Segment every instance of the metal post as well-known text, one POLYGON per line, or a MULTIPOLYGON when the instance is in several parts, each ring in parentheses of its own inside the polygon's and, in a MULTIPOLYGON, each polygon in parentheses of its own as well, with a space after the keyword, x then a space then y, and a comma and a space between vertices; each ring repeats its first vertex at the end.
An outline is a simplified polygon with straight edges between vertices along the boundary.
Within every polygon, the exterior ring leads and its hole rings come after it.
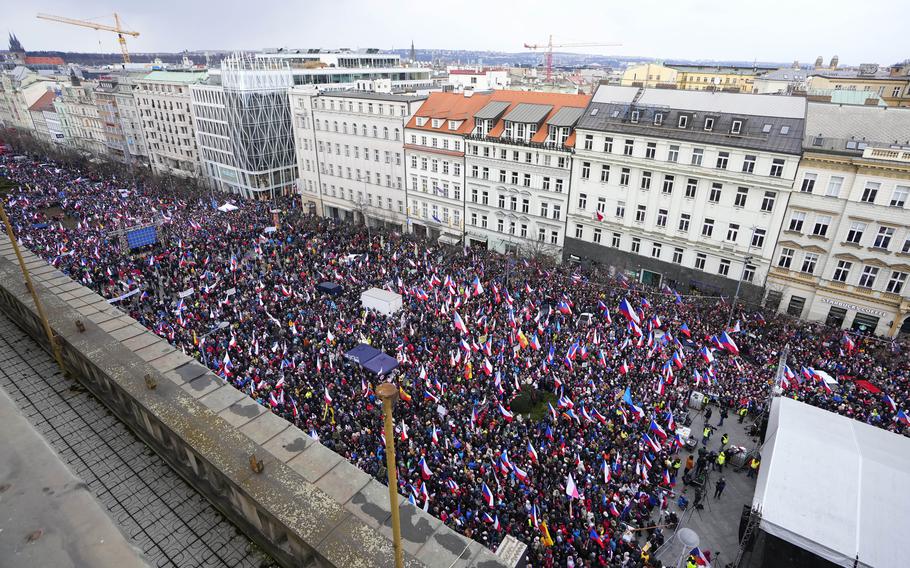
POLYGON ((730 328, 732 321, 742 282, 748 265, 752 260, 752 256, 747 256, 744 260, 744 264, 736 289, 734 297, 732 301, 727 323, 726 328, 730 328))
POLYGON ((13 228, 2 204, 2 200, 0 200, 0 216, 5 226, 7 234, 15 252, 28 289, 33 299, 51 348, 52 352, 60 370, 65 376, 66 372, 59 348, 53 332, 50 326, 38 294, 37 289, 32 281, 14 233, 13 228))
POLYGON ((391 383, 382 383, 375 388, 377 394, 383 402, 384 424, 384 432, 386 444, 386 456, 390 507, 391 509, 393 539, 395 554, 395 562, 396 568, 403 568, 403 559, 398 502, 397 483, 397 473, 393 418, 392 412, 394 403, 398 396, 398 387, 391 383))

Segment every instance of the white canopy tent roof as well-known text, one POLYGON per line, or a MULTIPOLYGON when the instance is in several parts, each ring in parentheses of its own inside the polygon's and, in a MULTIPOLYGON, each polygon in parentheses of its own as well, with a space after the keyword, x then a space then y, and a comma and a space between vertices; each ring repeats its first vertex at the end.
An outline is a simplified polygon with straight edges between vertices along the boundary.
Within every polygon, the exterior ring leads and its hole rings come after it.
POLYGON ((224 212, 228 212, 233 211, 238 209, 238 207, 230 203, 226 203, 217 208, 219 211, 224 212))
POLYGON ((774 397, 753 505, 761 509, 761 528, 766 532, 841 566, 881 567, 906 565, 906 549, 901 545, 906 537, 906 515, 910 505, 910 439, 788 398, 774 397))

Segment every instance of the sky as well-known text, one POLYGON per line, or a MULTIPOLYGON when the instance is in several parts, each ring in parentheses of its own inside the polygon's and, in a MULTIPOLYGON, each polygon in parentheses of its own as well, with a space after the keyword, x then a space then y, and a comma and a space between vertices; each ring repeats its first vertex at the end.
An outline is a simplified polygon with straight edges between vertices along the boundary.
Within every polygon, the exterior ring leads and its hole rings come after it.
POLYGON ((251 50, 265 47, 378 48, 408 48, 413 39, 416 48, 488 50, 520 52, 524 43, 545 43, 551 33, 555 43, 617 43, 621 46, 562 49, 573 52, 675 59, 700 59, 812 63, 821 54, 826 62, 837 53, 842 64, 876 63, 888 65, 910 57, 906 26, 910 18, 910 2, 903 0, 641 0, 617 2, 598 0, 470 0, 446 2, 423 0, 44 0, 37 4, 19 0, 4 0, 2 23, 16 34, 27 50, 119 52, 115 34, 36 19, 37 9, 51 14, 112 24, 111 9, 117 9, 125 26, 142 34, 127 40, 131 52, 199 50, 251 50))

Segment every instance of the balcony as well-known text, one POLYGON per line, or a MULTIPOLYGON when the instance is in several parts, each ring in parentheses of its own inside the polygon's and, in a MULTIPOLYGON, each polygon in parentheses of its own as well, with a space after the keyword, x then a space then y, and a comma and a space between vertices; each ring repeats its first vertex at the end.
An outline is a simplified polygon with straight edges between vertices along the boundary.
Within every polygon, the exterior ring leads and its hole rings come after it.
POLYGON ((571 148, 565 146, 554 142, 526 142, 522 140, 517 140, 509 138, 503 136, 499 137, 494 137, 476 134, 469 134, 464 137, 469 140, 488 142, 518 146, 526 148, 532 148, 546 150, 563 151, 561 152, 571 153, 571 148))
POLYGON ((878 147, 866 147, 863 152, 863 158, 907 163, 910 164, 910 149, 876 148, 878 147))

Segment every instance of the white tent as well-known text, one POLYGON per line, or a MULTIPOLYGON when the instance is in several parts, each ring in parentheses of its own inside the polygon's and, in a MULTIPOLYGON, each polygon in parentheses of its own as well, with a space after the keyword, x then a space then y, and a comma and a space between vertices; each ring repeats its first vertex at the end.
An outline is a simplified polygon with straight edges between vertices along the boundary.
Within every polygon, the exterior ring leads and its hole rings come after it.
POLYGON ((906 515, 910 508, 910 439, 788 398, 776 397, 773 401, 753 505, 761 509, 761 529, 840 566, 882 567, 906 565, 906 552, 901 544, 906 536, 906 515))
POLYGON ((361 300, 363 308, 371 308, 387 316, 393 314, 401 308, 402 304, 402 299, 401 295, 387 290, 376 288, 371 288, 361 293, 361 300))
POLYGON ((217 208, 219 211, 224 212, 228 212, 233 211, 238 209, 238 207, 230 203, 226 203, 217 208))

